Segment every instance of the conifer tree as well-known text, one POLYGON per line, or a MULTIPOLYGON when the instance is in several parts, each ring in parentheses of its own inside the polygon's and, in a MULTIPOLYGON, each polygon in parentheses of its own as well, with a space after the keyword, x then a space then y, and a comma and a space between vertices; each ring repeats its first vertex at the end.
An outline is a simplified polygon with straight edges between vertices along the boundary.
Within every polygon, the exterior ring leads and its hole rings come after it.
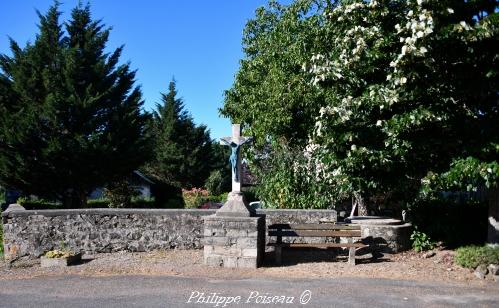
POLYGON ((57 1, 45 15, 39 14, 39 31, 33 44, 29 43, 23 48, 11 39, 11 56, 2 54, 0 60, 0 184, 19 190, 26 194, 34 194, 40 197, 63 200, 65 207, 78 207, 85 203, 87 194, 96 187, 125 176, 143 163, 146 158, 148 141, 145 128, 149 116, 140 110, 143 104, 140 89, 134 85, 135 71, 131 70, 129 63, 118 64, 123 46, 108 54, 104 52, 110 32, 101 22, 92 20, 89 5, 79 5, 72 11, 70 20, 63 27, 59 21, 60 13, 57 1))
POLYGON ((162 93, 162 103, 157 105, 157 109, 154 114, 152 128, 154 136, 154 148, 153 152, 154 158, 149 162, 145 168, 146 173, 162 183, 184 188, 201 187, 209 175, 213 158, 211 150, 212 144, 208 130, 205 125, 195 125, 192 118, 185 108, 182 99, 177 98, 176 82, 172 80, 169 85, 169 90, 167 94, 162 93))

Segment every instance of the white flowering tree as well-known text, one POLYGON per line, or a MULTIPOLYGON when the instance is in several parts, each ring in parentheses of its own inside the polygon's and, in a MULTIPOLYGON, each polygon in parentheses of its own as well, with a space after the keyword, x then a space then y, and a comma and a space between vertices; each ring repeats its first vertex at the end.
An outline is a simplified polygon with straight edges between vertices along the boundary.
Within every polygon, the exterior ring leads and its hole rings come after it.
POLYGON ((323 166, 320 177, 329 184, 338 199, 353 196, 361 215, 367 214, 367 202, 378 196, 396 196, 398 200, 409 200, 424 187, 428 188, 433 184, 463 186, 473 190, 480 182, 490 186, 497 185, 499 172, 497 159, 499 152, 497 25, 496 1, 420 0, 399 1, 383 0, 379 1, 346 1, 331 10, 326 10, 327 20, 324 41, 329 47, 327 52, 312 55, 306 69, 312 74, 311 82, 324 91, 325 99, 316 120, 316 124, 310 142, 314 149, 312 156, 315 163, 323 166))
POLYGON ((482 184, 497 186, 499 174, 498 158, 499 148, 497 25, 497 0, 405 0, 355 1, 297 0, 287 7, 271 2, 268 8, 257 11, 257 17, 248 23, 244 40, 246 56, 242 61, 233 87, 227 92, 223 114, 243 123, 259 143, 278 141, 286 146, 273 147, 262 180, 270 200, 287 207, 327 207, 352 197, 359 208, 359 215, 367 214, 367 205, 373 202, 405 201, 413 199, 419 192, 453 185, 473 189, 482 184))

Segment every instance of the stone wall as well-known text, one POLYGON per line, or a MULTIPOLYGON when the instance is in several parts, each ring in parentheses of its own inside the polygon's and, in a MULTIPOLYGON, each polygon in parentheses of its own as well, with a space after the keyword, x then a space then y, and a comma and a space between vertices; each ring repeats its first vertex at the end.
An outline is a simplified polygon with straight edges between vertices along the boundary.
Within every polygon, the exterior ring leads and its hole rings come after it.
POLYGON ((72 209, 70 210, 12 211, 3 213, 4 233, 4 246, 6 258, 13 259, 21 257, 38 257, 48 250, 59 248, 63 245, 75 251, 82 252, 147 251, 158 249, 181 248, 201 248, 203 216, 215 212, 208 210, 175 210, 165 209, 159 210, 145 209, 72 209))
MULTIPOLYGON (((44 252, 64 246, 75 251, 88 253, 124 251, 146 251, 171 248, 194 249, 202 248, 201 238, 203 237, 203 216, 214 214, 215 210, 163 209, 82 209, 60 210, 8 210, 1 215, 4 226, 4 243, 5 257, 11 260, 21 258, 33 258, 41 256, 44 252)), ((336 221, 336 211, 332 210, 259 210, 258 213, 266 215, 267 225, 274 223, 309 223, 322 221, 327 222, 336 221)))
POLYGON ((363 242, 369 244, 375 244, 380 252, 387 252, 391 253, 404 251, 411 248, 410 235, 413 229, 411 223, 406 223, 398 225, 378 225, 360 224, 363 242))

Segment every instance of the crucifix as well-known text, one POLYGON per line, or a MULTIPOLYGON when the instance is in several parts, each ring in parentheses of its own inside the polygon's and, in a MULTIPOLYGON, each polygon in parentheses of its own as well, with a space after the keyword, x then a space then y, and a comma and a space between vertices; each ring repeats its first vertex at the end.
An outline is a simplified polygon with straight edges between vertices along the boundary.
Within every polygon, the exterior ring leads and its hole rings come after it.
POLYGON ((242 145, 250 143, 253 139, 251 137, 247 137, 241 136, 241 131, 240 124, 232 124, 232 137, 222 137, 220 143, 223 145, 227 145, 231 147, 231 154, 229 158, 230 163, 232 168, 232 192, 241 192, 241 167, 240 148, 242 145))

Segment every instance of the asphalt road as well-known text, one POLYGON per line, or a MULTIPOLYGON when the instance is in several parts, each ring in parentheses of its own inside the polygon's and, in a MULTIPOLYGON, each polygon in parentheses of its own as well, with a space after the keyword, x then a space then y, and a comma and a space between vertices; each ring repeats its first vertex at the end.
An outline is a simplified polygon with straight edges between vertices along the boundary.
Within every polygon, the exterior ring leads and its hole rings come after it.
POLYGON ((452 307, 499 307, 499 284, 492 284, 483 288, 380 279, 341 278, 288 280, 271 279, 219 280, 197 278, 146 276, 123 276, 101 277, 67 276, 56 276, 14 280, 0 280, 0 307, 188 307, 274 307, 452 307))

